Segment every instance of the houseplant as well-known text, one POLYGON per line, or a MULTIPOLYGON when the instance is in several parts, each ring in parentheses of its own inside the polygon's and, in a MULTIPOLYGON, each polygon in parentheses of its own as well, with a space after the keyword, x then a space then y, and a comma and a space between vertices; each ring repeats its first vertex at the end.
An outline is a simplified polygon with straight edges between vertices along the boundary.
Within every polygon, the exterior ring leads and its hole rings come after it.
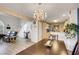
POLYGON ((66 25, 64 30, 66 38, 71 38, 69 39, 75 38, 76 34, 79 34, 79 25, 77 25, 73 23, 69 24, 66 25))

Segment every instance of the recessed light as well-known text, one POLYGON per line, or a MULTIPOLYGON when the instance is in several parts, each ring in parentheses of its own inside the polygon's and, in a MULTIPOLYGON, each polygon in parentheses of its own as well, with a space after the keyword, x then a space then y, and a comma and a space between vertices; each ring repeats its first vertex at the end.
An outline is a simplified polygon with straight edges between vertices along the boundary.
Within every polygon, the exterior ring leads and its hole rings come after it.
POLYGON ((64 17, 67 15, 65 14, 61 15, 64 17))
POLYGON ((53 22, 57 23, 59 21, 57 20, 53 20, 53 22))

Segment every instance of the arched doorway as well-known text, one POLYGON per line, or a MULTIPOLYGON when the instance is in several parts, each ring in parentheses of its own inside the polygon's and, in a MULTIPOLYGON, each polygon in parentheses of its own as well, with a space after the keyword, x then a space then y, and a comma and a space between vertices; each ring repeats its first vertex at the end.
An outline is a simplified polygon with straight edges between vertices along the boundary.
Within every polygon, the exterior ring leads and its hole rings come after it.
POLYGON ((4 34, 4 24, 0 19, 0 34, 4 34))
POLYGON ((25 38, 25 32, 30 32, 31 34, 31 24, 33 23, 29 22, 26 22, 26 23, 22 25, 22 27, 19 32, 18 35, 20 38, 25 38))

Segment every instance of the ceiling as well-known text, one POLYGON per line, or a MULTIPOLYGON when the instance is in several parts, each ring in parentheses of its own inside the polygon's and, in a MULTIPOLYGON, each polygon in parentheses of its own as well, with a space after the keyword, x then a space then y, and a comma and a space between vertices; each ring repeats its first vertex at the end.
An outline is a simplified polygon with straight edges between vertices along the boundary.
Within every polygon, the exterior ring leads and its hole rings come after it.
MULTIPOLYGON (((39 3, 41 4, 37 3, 2 3, 1 2, 0 7, 4 7, 10 9, 8 10, 12 10, 24 16, 34 17, 33 16, 34 10, 38 8, 43 8, 44 10, 47 14, 47 19, 54 19, 59 17, 63 15, 62 14, 68 13, 69 11, 69 10, 73 9, 71 10, 78 8, 79 8, 79 4, 77 3, 39 3)), ((19 15, 18 14, 18 16, 19 16, 19 15)))

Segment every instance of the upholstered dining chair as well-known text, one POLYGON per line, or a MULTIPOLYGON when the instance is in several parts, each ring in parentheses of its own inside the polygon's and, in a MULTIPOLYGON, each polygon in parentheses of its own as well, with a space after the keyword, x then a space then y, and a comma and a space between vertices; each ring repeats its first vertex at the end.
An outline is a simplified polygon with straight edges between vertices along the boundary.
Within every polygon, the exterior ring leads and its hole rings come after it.
POLYGON ((7 33, 4 37, 4 41, 8 42, 12 42, 16 40, 17 34, 17 32, 15 31, 11 31, 7 33))

